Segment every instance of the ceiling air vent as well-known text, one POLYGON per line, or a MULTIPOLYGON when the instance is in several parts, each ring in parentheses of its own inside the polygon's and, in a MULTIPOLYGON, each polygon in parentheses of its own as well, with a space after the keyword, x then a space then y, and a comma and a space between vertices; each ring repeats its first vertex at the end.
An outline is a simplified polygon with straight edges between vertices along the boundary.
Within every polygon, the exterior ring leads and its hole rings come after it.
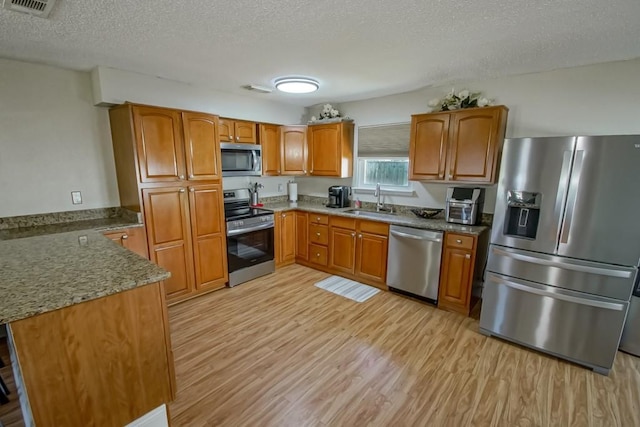
POLYGON ((28 14, 39 17, 44 18, 48 17, 56 1, 57 0, 4 0, 4 5, 5 9, 28 14))

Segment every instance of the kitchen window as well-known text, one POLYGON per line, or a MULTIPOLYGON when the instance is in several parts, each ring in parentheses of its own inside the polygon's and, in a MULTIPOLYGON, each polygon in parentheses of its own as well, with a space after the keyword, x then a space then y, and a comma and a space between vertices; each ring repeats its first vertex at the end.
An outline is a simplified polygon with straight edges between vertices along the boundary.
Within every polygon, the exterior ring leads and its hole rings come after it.
POLYGON ((383 125, 364 126, 358 127, 358 144, 356 170, 356 178, 354 184, 355 190, 373 191, 378 183, 388 192, 408 193, 413 192, 412 184, 409 180, 409 153, 410 123, 395 123, 383 125))

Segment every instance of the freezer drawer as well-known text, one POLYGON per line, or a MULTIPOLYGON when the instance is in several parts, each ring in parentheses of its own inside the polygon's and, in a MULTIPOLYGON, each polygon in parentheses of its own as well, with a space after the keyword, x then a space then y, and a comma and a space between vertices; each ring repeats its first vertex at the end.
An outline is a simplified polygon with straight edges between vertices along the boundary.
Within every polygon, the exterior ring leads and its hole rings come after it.
POLYGON ((487 267, 487 271, 507 276, 515 277, 561 288, 617 299, 628 301, 632 293, 637 270, 633 267, 625 267, 572 259, 495 245, 491 245, 487 267))
POLYGON ((629 303, 627 302, 564 290, 523 280, 487 273, 483 297, 483 303, 480 322, 480 331, 487 335, 493 335, 576 362, 589 367, 600 373, 607 375, 613 364, 618 347, 629 303))

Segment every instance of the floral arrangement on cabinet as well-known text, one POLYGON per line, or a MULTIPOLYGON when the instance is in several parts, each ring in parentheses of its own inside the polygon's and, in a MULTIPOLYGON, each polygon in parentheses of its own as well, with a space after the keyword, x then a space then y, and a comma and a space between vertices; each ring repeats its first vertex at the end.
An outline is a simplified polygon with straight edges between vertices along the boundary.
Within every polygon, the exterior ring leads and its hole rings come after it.
POLYGON ((352 120, 348 117, 341 117, 339 110, 335 108, 330 104, 324 104, 322 109, 319 115, 319 118, 314 115, 310 119, 309 123, 326 122, 324 123, 331 122, 339 122, 344 120, 347 121, 352 120))
POLYGON ((461 90, 457 94, 453 88, 445 97, 433 99, 427 105, 432 108, 439 108, 439 111, 449 111, 468 108, 483 107, 491 105, 493 100, 487 98, 482 96, 482 92, 471 92, 467 89, 461 90))

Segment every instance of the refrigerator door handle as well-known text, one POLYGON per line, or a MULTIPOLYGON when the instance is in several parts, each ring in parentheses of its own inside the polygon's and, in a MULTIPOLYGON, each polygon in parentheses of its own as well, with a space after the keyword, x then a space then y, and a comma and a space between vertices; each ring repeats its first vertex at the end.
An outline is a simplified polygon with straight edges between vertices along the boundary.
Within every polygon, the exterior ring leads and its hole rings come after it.
POLYGON ((563 210, 565 206, 567 198, 567 186, 561 183, 567 183, 569 180, 572 164, 573 154, 573 150, 565 150, 563 154, 563 158, 559 180, 561 185, 558 186, 558 190, 554 208, 554 216, 558 219, 557 228, 553 231, 557 237, 562 226, 563 218, 563 210))
POLYGON ((626 304, 600 301, 589 298, 572 296, 561 293, 553 292, 542 289, 525 284, 518 283, 512 280, 508 280, 502 277, 498 277, 491 275, 489 279, 495 283, 504 285, 511 288, 525 292, 568 302, 573 303, 590 306, 598 308, 619 311, 626 310, 626 304))
POLYGON ((566 262, 557 262, 520 253, 500 249, 492 246, 492 252, 498 255, 514 259, 520 261, 529 262, 534 264, 552 267, 579 272, 626 279, 631 278, 634 273, 630 271, 609 269, 591 266, 573 264, 566 262))
POLYGON ((572 174, 567 197, 567 205, 561 230, 560 244, 567 244, 569 239, 571 228, 580 180, 581 176, 584 154, 584 150, 577 150, 576 152, 572 174))

